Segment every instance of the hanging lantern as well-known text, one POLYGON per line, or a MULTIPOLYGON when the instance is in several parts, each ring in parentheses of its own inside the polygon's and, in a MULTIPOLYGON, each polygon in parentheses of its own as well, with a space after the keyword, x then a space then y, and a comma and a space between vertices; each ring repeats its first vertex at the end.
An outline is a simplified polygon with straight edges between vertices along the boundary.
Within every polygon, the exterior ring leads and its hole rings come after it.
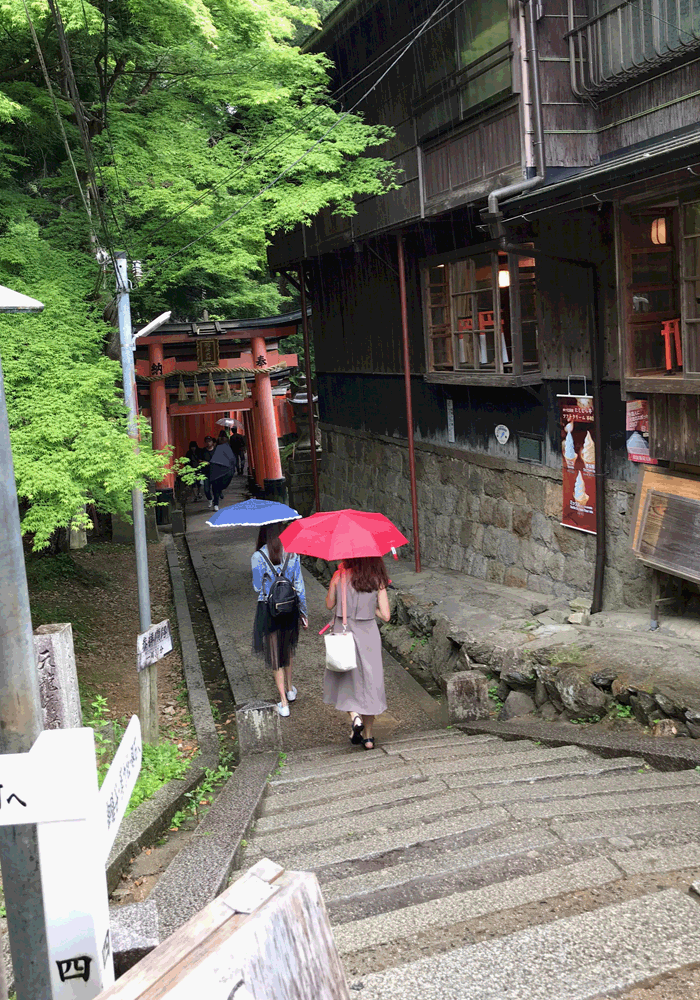
POLYGON ((651 226, 651 242, 655 245, 667 245, 667 232, 666 217, 658 217, 653 220, 651 226))
POLYGON ((217 390, 215 384, 213 380, 213 376, 210 374, 207 392, 207 400, 215 402, 218 401, 218 395, 217 390))
POLYGON ((508 288, 510 285, 510 273, 508 269, 500 269, 498 273, 498 280, 499 288, 508 288))
POLYGON ((189 397, 182 377, 180 377, 178 391, 178 403, 188 403, 189 397))
POLYGON ((193 393, 193 403, 199 403, 203 402, 203 398, 196 378, 194 382, 193 393))

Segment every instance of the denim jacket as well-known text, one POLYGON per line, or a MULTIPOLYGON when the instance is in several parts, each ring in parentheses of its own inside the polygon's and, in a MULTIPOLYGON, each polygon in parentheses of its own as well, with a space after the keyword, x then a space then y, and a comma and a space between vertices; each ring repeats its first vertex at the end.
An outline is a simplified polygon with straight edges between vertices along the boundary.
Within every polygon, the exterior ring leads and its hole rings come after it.
MULTIPOLYGON (((261 551, 269 558, 267 544, 260 550, 256 551, 251 558, 253 586, 258 595, 258 601, 266 600, 272 583, 272 571, 263 557, 261 551)), ((299 598, 299 612, 307 618, 307 608, 305 590, 299 555, 291 552, 287 569, 286 576, 292 584, 299 598)), ((282 558, 282 566, 286 557, 286 552, 282 558)))

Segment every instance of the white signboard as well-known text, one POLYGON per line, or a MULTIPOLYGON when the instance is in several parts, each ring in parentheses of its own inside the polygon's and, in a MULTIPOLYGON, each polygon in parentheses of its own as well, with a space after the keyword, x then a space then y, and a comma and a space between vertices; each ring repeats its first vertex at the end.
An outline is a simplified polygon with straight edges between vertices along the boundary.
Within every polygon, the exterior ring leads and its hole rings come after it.
POLYGON ((452 397, 446 397, 447 427, 448 442, 453 443, 455 442, 454 407, 452 397))
POLYGON ((105 859, 132 791, 141 762, 140 725, 135 717, 130 723, 100 793, 98 783, 93 731, 89 728, 42 731, 28 754, 0 755, 0 825, 37 824, 38 847, 51 980, 51 1000, 92 1000, 114 982, 105 859))
POLYGON ((142 743, 140 722, 137 716, 132 717, 99 792, 99 808, 105 824, 106 833, 105 850, 105 858, 108 856, 128 804, 141 768, 142 756, 142 743))
POLYGON ((137 670, 140 671, 157 662, 173 649, 172 638, 170 630, 169 619, 153 626, 146 632, 138 635, 137 644, 137 670))
POLYGON ((75 793, 70 773, 62 767, 62 755, 82 739, 76 735, 87 731, 92 741, 92 730, 48 730, 41 733, 29 753, 0 755, 0 826, 47 823, 85 819, 89 806, 82 797, 75 793))

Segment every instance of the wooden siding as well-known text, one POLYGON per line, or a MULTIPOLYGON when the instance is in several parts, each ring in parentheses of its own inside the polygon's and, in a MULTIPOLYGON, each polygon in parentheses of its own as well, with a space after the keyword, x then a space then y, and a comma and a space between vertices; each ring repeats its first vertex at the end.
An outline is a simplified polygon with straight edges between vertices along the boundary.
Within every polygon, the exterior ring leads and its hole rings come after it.
POLYGON ((520 165, 520 129, 518 108, 514 107, 506 114, 485 122, 426 149, 424 153, 424 180, 426 201, 466 188, 474 183, 520 165))
MULTIPOLYGON (((396 243, 395 239, 388 237, 372 240, 372 251, 366 247, 325 255, 315 263, 312 274, 312 302, 316 368, 318 372, 368 372, 397 373, 403 371, 401 322, 396 243)), ((417 255, 408 239, 406 256, 411 368, 415 372, 425 372, 424 343, 417 255)))
POLYGON ((651 456, 663 460, 678 462, 696 466, 700 464, 700 437, 697 430, 700 425, 700 397, 696 395, 677 395, 666 394, 649 396, 649 414, 650 452, 651 456))

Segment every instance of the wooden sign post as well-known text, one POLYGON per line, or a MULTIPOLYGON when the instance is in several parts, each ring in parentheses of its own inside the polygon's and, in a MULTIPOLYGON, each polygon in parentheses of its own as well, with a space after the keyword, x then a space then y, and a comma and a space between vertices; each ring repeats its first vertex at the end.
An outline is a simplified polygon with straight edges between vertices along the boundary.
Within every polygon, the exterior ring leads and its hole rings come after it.
POLYGON ((43 730, 28 753, 0 755, 0 825, 37 824, 42 891, 51 974, 52 1000, 91 1000, 114 981, 105 862, 129 800, 141 763, 141 742, 139 721, 134 715, 103 784, 99 791, 93 729, 43 730))
POLYGON ((312 873, 288 872, 268 859, 263 859, 123 976, 100 996, 100 1000, 192 1000, 200 997, 207 1000, 347 1000, 350 996, 317 879, 312 873))

